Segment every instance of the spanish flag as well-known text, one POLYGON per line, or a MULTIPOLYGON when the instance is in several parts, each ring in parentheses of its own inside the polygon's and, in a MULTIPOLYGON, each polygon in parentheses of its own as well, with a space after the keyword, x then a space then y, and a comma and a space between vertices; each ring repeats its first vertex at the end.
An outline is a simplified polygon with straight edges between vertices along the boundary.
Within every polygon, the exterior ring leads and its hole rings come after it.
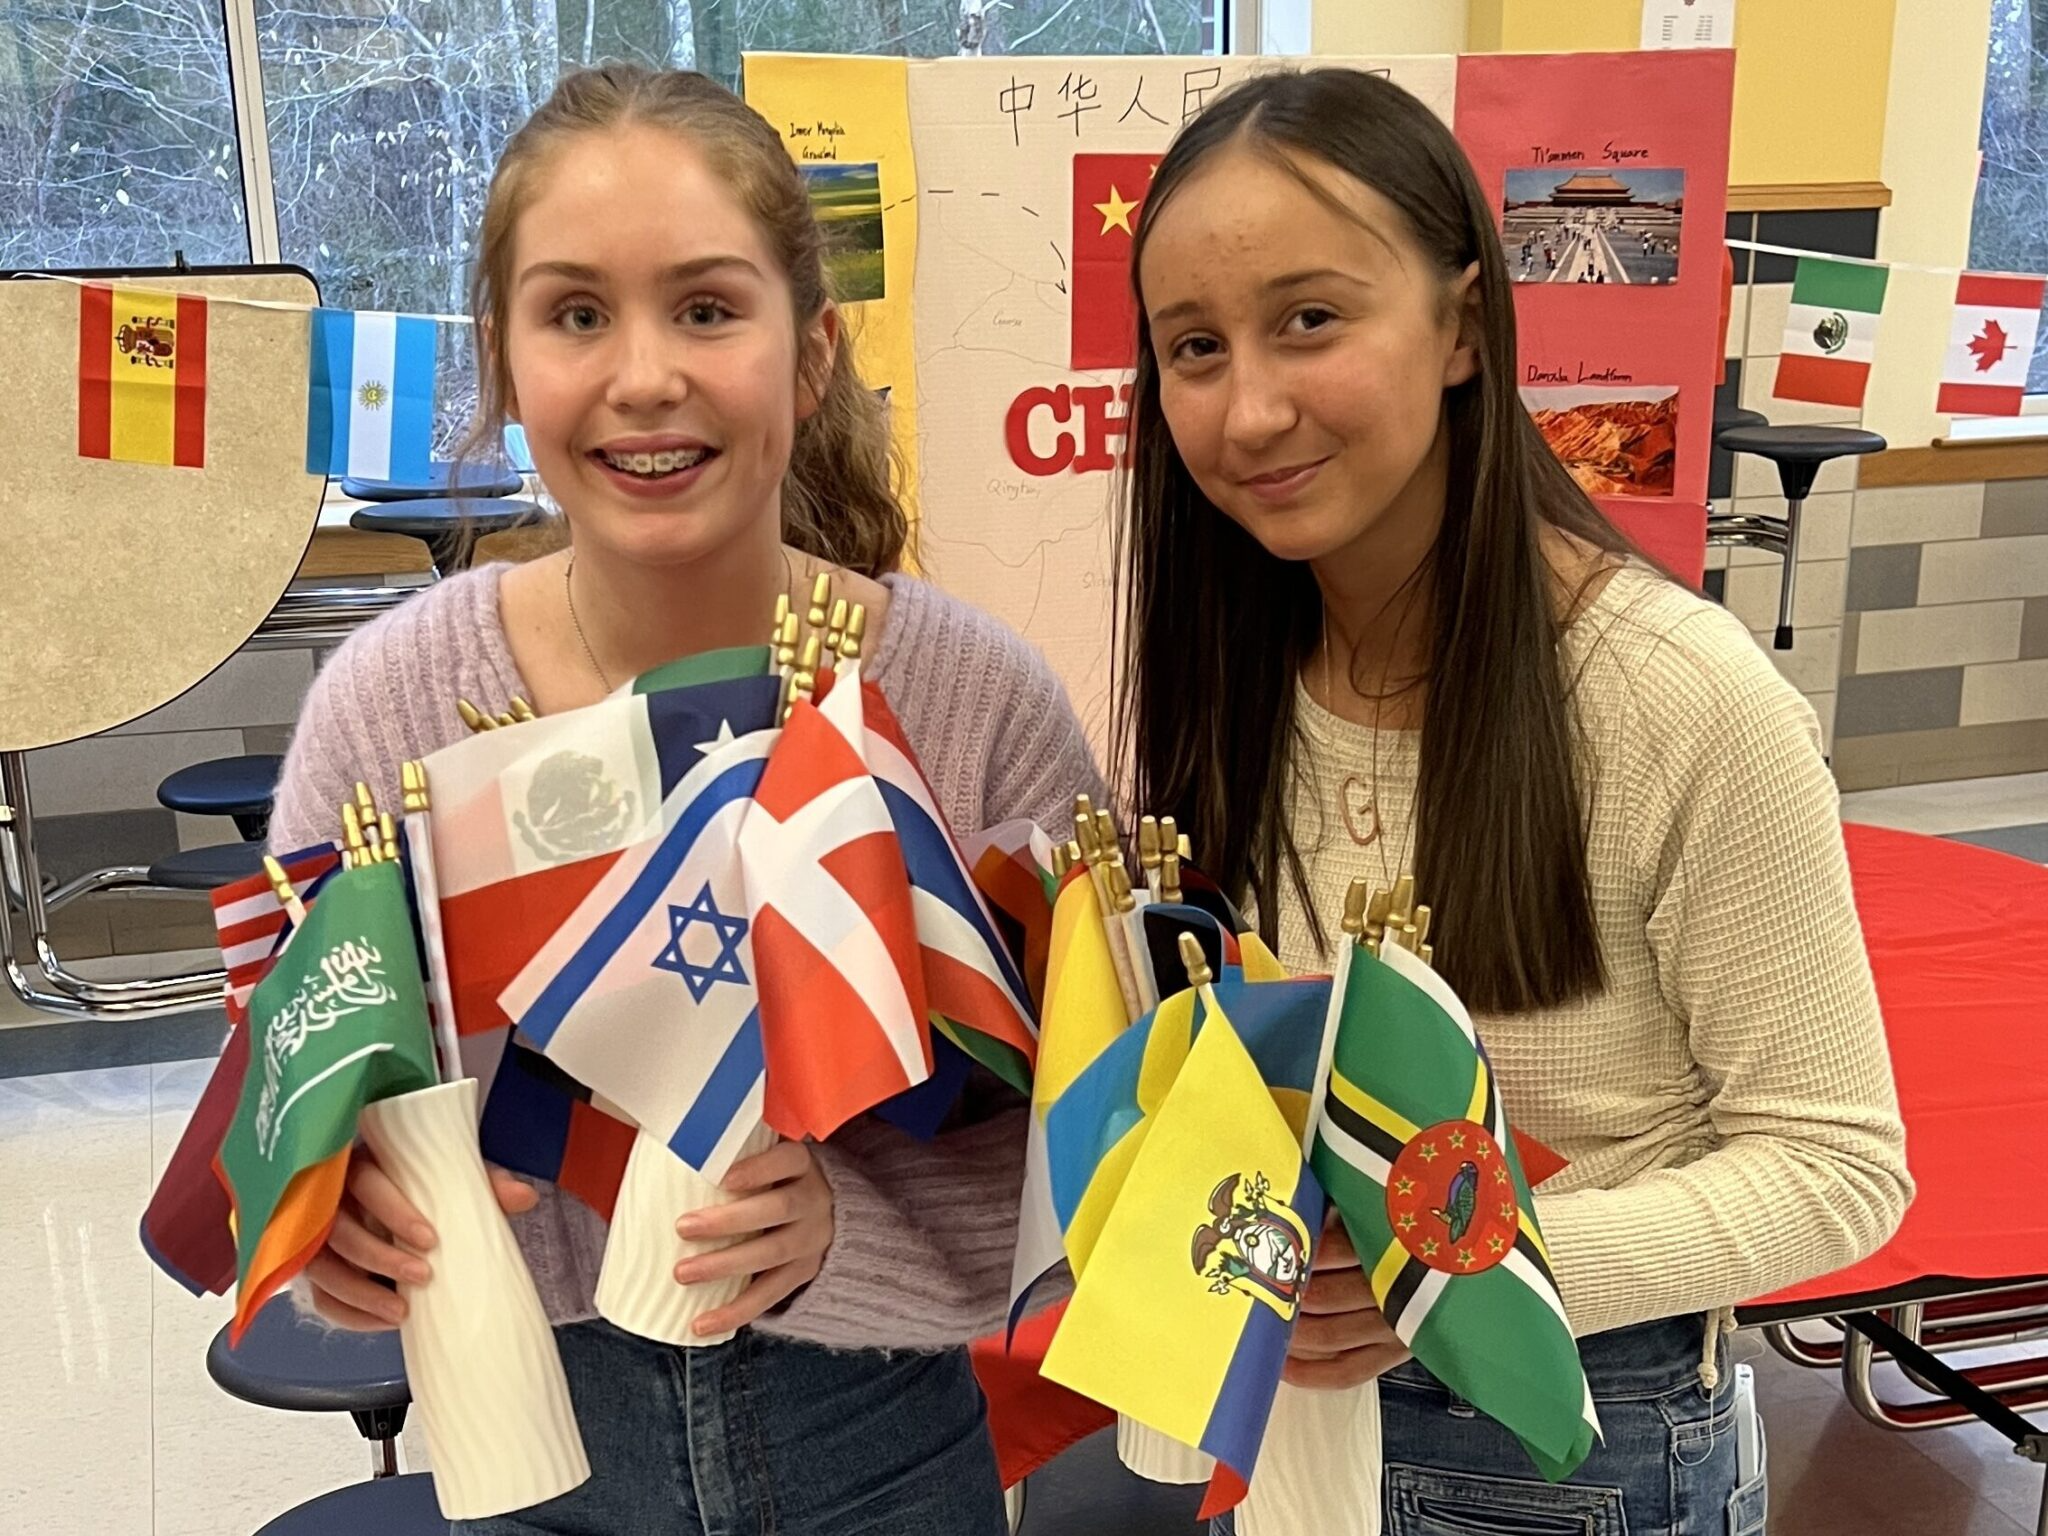
POLYGON ((205 409, 207 302, 200 297, 116 286, 88 285, 80 290, 79 409, 79 452, 82 457, 203 468, 205 460, 205 409))

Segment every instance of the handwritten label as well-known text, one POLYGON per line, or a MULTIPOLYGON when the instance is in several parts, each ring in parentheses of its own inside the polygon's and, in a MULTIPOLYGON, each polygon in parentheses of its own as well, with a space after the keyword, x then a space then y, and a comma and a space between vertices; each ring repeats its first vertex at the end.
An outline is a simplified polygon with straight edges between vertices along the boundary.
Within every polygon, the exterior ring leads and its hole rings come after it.
POLYGON ((1532 363, 1525 366, 1525 383, 1541 385, 1570 385, 1576 383, 1634 383, 1634 375, 1626 370, 1612 366, 1593 368, 1580 361, 1571 370, 1564 367, 1547 367, 1532 363))
POLYGON ((812 123, 790 123, 786 137, 798 147, 799 158, 806 161, 837 161, 840 156, 839 140, 846 135, 845 127, 836 121, 819 120, 812 123))
POLYGON ((1648 161, 1651 153, 1647 148, 1621 147, 1610 141, 1603 147, 1603 158, 1610 163, 1621 163, 1631 161, 1648 161))
POLYGON ((1579 149, 1563 150, 1543 145, 1533 145, 1531 149, 1533 164, 1546 165, 1565 163, 1583 163, 1586 158, 1585 152, 1579 149))

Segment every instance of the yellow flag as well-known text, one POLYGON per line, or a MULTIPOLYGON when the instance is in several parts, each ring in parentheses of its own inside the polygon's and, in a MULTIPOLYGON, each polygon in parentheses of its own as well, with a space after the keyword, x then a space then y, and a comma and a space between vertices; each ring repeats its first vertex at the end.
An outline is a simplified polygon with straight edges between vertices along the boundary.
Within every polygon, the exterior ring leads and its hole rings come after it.
POLYGON ((1128 1021, 1098 897, 1092 881, 1084 876, 1069 879, 1055 898, 1033 1092, 1034 1110, 1040 1115, 1127 1025, 1128 1021))

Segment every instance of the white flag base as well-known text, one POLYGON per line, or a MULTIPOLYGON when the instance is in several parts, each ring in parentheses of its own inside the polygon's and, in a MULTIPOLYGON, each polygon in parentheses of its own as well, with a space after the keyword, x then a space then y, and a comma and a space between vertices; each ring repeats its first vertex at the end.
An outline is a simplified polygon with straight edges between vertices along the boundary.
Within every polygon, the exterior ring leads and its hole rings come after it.
MULTIPOLYGON (((696 1319, 735 1300, 751 1277, 738 1276, 687 1286, 678 1283, 672 1271, 680 1260, 725 1248, 739 1239, 685 1240, 676 1234, 675 1221, 687 1212, 730 1203, 734 1197, 690 1167, 662 1141, 642 1130, 636 1135, 611 1221, 594 1302, 601 1317, 637 1336, 677 1346, 709 1346, 727 1341, 735 1331, 707 1337, 693 1332, 696 1319)), ((763 1123, 750 1134, 734 1161, 757 1155, 775 1145, 777 1134, 763 1123)))
POLYGON ((424 1285, 399 1284, 409 1311, 399 1333, 410 1387, 424 1424, 441 1514, 452 1520, 483 1519, 528 1508, 571 1491, 591 1475, 554 1335, 506 1217, 497 1202, 478 1147, 477 1081, 467 1078, 368 1104, 361 1114, 360 1132, 382 1168, 435 1229, 439 1243, 427 1256, 434 1277, 424 1285))
POLYGON ((1158 1483, 1176 1485, 1207 1484, 1215 1468, 1214 1458, 1132 1418, 1119 1413, 1116 1426, 1118 1455, 1124 1466, 1137 1475, 1158 1483))
POLYGON ((1382 1445, 1377 1381, 1340 1391, 1314 1391, 1281 1383, 1261 1444, 1258 1464, 1246 1496, 1234 1512, 1238 1536, 1298 1536, 1305 1531, 1327 1536, 1379 1536, 1382 1528, 1381 1480, 1382 1445))

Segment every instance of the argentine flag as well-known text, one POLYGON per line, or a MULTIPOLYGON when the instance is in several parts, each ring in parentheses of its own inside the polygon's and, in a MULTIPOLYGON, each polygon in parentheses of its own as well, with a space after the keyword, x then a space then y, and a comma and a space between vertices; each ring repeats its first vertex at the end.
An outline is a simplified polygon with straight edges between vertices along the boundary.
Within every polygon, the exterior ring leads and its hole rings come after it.
POLYGON ((419 316, 319 309, 312 311, 311 366, 307 458, 308 472, 370 480, 425 483, 429 480, 434 409, 437 332, 435 321, 419 316))

